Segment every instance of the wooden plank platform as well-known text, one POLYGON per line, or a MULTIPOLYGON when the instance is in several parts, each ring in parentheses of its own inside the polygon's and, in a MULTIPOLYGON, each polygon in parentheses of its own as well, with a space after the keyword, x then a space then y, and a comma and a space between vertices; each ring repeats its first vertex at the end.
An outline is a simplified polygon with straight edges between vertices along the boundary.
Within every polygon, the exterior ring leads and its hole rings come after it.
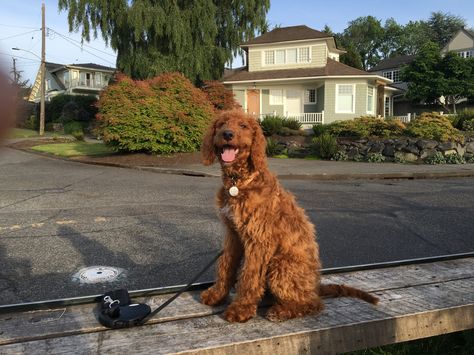
MULTIPOLYGON (((377 307, 356 299, 344 298, 326 300, 326 308, 319 316, 311 316, 280 323, 271 323, 261 316, 267 311, 263 307, 259 316, 244 324, 230 324, 221 317, 223 307, 213 308, 198 303, 198 292, 185 293, 145 326, 118 330, 109 330, 99 325, 94 314, 94 305, 77 305, 64 308, 0 314, 0 354, 122 354, 126 353, 143 354, 193 353, 206 354, 298 354, 306 353, 331 354, 405 341, 474 328, 474 257, 454 260, 328 275, 323 278, 324 283, 345 283, 372 292, 382 299, 377 307)), ((136 300, 147 302, 153 308, 162 303, 169 295, 136 300)))

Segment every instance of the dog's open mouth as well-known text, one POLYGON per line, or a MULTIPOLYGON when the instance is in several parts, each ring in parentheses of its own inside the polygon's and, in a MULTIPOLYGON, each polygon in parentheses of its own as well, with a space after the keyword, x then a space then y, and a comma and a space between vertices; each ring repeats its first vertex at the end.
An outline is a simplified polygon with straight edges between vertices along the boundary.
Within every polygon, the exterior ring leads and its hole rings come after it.
POLYGON ((234 161, 239 151, 238 149, 229 145, 225 145, 222 149, 221 156, 222 161, 226 163, 230 163, 234 161))

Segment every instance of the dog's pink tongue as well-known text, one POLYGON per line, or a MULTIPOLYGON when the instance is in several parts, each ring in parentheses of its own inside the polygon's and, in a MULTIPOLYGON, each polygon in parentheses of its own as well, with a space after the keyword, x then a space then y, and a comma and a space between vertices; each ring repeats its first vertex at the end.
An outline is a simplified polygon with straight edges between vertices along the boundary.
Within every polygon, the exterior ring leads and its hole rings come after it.
POLYGON ((224 162, 231 162, 235 160, 235 157, 238 151, 237 149, 225 148, 221 154, 221 157, 224 162))

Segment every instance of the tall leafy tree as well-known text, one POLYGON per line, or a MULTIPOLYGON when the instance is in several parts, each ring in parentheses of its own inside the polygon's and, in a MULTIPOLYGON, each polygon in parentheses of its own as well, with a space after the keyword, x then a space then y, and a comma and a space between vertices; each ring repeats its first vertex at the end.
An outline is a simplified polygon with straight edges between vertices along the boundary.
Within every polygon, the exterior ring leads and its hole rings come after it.
POLYGON ((379 20, 372 16, 367 16, 365 17, 360 17, 350 22, 348 27, 343 31, 343 41, 351 43, 359 54, 362 61, 363 70, 366 70, 378 63, 379 59, 379 55, 378 50, 383 37, 384 31, 379 20))
POLYGON ((410 21, 403 27, 404 47, 405 54, 412 55, 416 55, 427 42, 432 41, 431 30, 428 23, 424 21, 410 21))
POLYGON ((409 64, 402 72, 402 80, 409 82, 406 97, 416 102, 435 103, 440 105, 448 111, 456 112, 456 105, 463 97, 469 97, 474 94, 474 59, 464 59, 451 52, 443 57, 441 56, 439 47, 436 43, 428 42, 419 52, 414 61, 409 64))
POLYGON ((383 33, 378 50, 380 55, 381 59, 386 59, 397 55, 401 55, 406 53, 406 41, 404 27, 397 23, 393 18, 387 19, 383 28, 383 33))
POLYGON ((183 73, 189 78, 197 82, 208 79, 217 79, 222 75, 225 64, 238 54, 239 44, 251 38, 258 32, 267 27, 265 18, 270 4, 270 0, 93 0, 59 0, 59 9, 67 11, 70 31, 81 31, 83 40, 90 41, 92 35, 95 39, 99 35, 117 51, 117 65, 118 69, 134 78, 140 79, 152 77, 162 72, 179 71, 183 73))
POLYGON ((444 47, 452 38, 462 27, 466 26, 466 23, 464 19, 458 16, 453 15, 449 13, 439 12, 433 12, 430 17, 427 23, 430 29, 431 40, 436 43, 440 46, 440 48, 444 47))

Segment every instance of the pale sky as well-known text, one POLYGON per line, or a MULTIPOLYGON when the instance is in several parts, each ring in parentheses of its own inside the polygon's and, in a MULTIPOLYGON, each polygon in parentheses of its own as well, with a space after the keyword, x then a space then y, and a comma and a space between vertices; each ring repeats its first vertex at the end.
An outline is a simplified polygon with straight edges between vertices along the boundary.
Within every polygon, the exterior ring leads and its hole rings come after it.
MULTIPOLYGON (((431 12, 441 11, 464 17, 469 27, 474 27, 474 0, 401 0, 386 2, 375 0, 356 1, 352 0, 325 1, 295 0, 291 1, 273 0, 267 18, 271 27, 275 25, 288 26, 303 24, 320 31, 327 23, 335 32, 343 31, 348 22, 358 17, 372 15, 384 21, 391 16, 399 23, 404 24, 411 20, 429 19, 431 12)), ((22 75, 32 82, 36 75, 40 61, 34 54, 41 56, 41 0, 0 0, 0 65, 6 69, 10 70, 12 66, 12 57, 17 57, 17 68, 23 71, 22 75), (17 47, 26 51, 13 51, 11 47, 17 47)), ((57 0, 46 0, 46 26, 57 32, 50 32, 46 40, 46 61, 64 64, 83 63, 94 63, 109 66, 115 66, 115 54, 100 38, 87 43, 81 48, 79 34, 68 32, 67 16, 65 12, 58 13, 57 0)), ((233 65, 238 66, 239 62, 233 65)))

